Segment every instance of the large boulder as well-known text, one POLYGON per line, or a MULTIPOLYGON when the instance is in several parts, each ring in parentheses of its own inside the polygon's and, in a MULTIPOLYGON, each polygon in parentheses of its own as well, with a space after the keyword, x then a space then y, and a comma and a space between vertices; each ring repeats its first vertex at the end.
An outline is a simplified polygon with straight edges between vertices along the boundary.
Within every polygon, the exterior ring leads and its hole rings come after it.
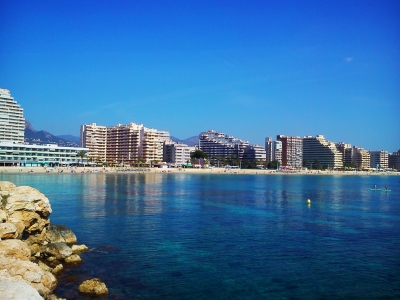
POLYGON ((52 257, 56 258, 58 260, 63 260, 73 254, 71 249, 66 243, 62 242, 58 243, 51 243, 44 245, 40 246, 40 251, 41 253, 45 258, 52 257))
POLYGON ((75 234, 68 227, 63 225, 51 224, 49 229, 46 234, 46 241, 50 243, 53 243, 64 242, 69 245, 72 245, 77 243, 77 239, 75 234))
MULTIPOLYGON (((25 186, 15 187, 14 189, 10 188, 5 188, 5 185, 0 183, 0 194, 3 198, 7 196, 5 208, 11 215, 14 211, 19 211, 23 210, 28 211, 35 212, 42 217, 48 217, 52 211, 49 200, 46 196, 36 189, 31 187, 25 186), (9 194, 5 193, 9 192, 9 194)), ((10 187, 10 185, 6 184, 7 187, 10 187)))
POLYGON ((78 288, 79 292, 95 296, 105 295, 108 294, 108 290, 105 284, 106 283, 101 282, 101 280, 97 278, 92 279, 84 281, 78 288))

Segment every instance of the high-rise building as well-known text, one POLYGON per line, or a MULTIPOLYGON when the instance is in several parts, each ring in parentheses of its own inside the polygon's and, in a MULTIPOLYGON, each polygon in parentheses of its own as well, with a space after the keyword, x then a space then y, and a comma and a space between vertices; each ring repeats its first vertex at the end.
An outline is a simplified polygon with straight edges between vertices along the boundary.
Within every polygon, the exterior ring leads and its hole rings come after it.
POLYGON ((164 141, 171 139, 168 131, 159 131, 155 129, 147 128, 140 124, 131 123, 127 125, 118 124, 107 128, 107 136, 106 159, 107 163, 114 164, 132 165, 138 163, 140 160, 140 163, 151 164, 157 162, 161 162, 163 159, 163 147, 164 141))
POLYGON ((295 168, 301 168, 303 163, 302 161, 303 151, 303 141, 301 137, 297 136, 291 136, 277 135, 277 141, 282 141, 282 166, 285 166, 295 168))
POLYGON ((374 168, 385 169, 389 167, 389 153, 386 151, 382 151, 384 150, 380 151, 369 151, 370 155, 370 164, 372 168, 374 168))
POLYGON ((24 138, 25 120, 23 116, 23 110, 20 106, 14 99, 11 95, 9 90, 0 88, 0 141, 9 142, 13 142, 23 144, 24 142, 24 138))
POLYGON ((282 163, 282 142, 280 141, 274 141, 273 144, 273 161, 277 161, 281 167, 282 163))
POLYGON ((87 155, 92 161, 97 162, 105 162, 106 160, 107 131, 106 126, 100 126, 95 123, 90 124, 81 125, 80 140, 81 147, 85 147, 89 149, 89 151, 87 155))
POLYGON ((310 167, 318 165, 322 167, 333 168, 342 168, 343 166, 342 154, 336 147, 335 143, 325 140, 324 135, 317 135, 316 137, 308 136, 303 137, 303 159, 309 168, 310 167))
POLYGON ((273 157, 273 147, 274 145, 271 137, 267 137, 266 139, 265 137, 265 144, 266 158, 266 162, 270 162, 274 160, 273 157))

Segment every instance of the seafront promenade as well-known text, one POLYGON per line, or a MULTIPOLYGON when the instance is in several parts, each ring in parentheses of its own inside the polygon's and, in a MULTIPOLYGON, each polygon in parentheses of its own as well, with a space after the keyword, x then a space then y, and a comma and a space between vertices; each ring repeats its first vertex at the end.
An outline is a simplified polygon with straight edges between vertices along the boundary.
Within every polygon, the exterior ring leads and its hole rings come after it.
POLYGON ((120 173, 156 173, 167 174, 176 173, 205 174, 241 174, 264 175, 354 175, 365 176, 369 175, 376 176, 400 176, 400 172, 378 172, 356 171, 318 170, 296 170, 286 171, 278 170, 246 169, 205 168, 138 168, 134 167, 130 168, 98 167, 29 167, 17 167, 0 167, 0 173, 4 173, 17 174, 17 173, 40 174, 46 173, 49 174, 74 174, 78 175, 89 174, 120 173))

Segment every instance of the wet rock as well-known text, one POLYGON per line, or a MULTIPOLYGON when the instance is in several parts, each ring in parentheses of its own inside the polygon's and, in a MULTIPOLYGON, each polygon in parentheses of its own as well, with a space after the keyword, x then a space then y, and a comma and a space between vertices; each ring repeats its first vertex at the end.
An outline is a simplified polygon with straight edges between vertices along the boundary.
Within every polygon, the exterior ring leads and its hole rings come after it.
POLYGON ((66 258, 65 257, 65 262, 69 264, 78 264, 83 260, 78 256, 80 255, 74 254, 70 256, 66 258))
POLYGON ((76 244, 77 240, 76 235, 66 226, 62 225, 52 224, 46 234, 46 241, 50 243, 64 242, 70 245, 76 244))
POLYGON ((71 248, 73 253, 78 253, 87 251, 90 249, 85 245, 73 245, 71 248))
POLYGON ((40 246, 40 250, 41 254, 45 257, 53 257, 57 259, 58 260, 63 260, 73 254, 71 249, 66 243, 62 242, 58 243, 51 243, 44 245, 40 246))
POLYGON ((84 281, 78 288, 79 292, 91 295, 97 296, 104 295, 108 294, 108 290, 105 284, 106 283, 101 282, 101 280, 97 278, 92 279, 84 281))

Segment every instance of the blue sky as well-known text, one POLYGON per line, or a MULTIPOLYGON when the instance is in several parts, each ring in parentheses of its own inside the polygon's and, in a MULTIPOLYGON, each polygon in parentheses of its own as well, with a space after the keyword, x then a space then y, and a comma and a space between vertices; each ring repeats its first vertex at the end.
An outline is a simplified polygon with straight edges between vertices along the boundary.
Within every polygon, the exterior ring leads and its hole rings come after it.
POLYGON ((184 139, 211 128, 263 146, 265 137, 280 134, 298 136, 324 134, 327 139, 336 142, 342 141, 371 150, 397 151, 400 147, 400 7, 400 1, 191 1, 17 1, 0 0, 1 17, 0 22, 0 87, 9 89, 12 95, 24 109, 25 116, 37 130, 43 129, 57 135, 64 134, 79 135, 80 124, 94 123, 107 126, 132 122, 143 124, 147 127, 170 131, 171 135, 184 139))

